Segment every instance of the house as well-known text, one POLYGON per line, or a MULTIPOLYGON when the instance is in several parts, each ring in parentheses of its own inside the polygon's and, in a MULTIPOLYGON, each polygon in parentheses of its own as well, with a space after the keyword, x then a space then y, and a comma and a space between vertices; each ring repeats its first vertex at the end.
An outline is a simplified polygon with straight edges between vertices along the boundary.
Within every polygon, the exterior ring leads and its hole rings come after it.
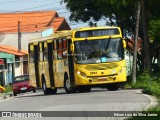
POLYGON ((0 74, 0 79, 1 77, 0 81, 1 85, 12 83, 12 80, 14 76, 22 75, 23 74, 27 74, 28 72, 28 64, 27 62, 28 58, 27 56, 28 52, 23 50, 22 49, 19 53, 18 49, 10 46, 0 46, 0 60, 4 60, 1 63, 0 74))
POLYGON ((64 17, 59 17, 57 12, 53 11, 37 11, 33 12, 27 12, 9 13, 0 13, 0 45, 7 45, 12 46, 18 48, 18 33, 19 33, 20 38, 21 38, 20 43, 21 44, 20 48, 23 50, 28 50, 28 41, 31 39, 39 38, 42 37, 42 32, 46 30, 46 29, 53 28, 53 32, 59 31, 62 30, 70 30, 70 28, 64 17), (18 27, 19 28, 19 32, 18 31, 18 27))
POLYGON ((14 76, 16 76, 28 73, 27 54, 28 48, 28 44, 29 40, 42 37, 44 31, 51 29, 52 33, 57 31, 64 30, 70 30, 70 28, 64 17, 59 17, 57 12, 55 11, 34 11, 30 12, 26 12, 6 13, 0 13, 0 59, 4 59, 5 64, 4 68, 0 70, 0 78, 4 80, 6 84, 10 83, 14 76))

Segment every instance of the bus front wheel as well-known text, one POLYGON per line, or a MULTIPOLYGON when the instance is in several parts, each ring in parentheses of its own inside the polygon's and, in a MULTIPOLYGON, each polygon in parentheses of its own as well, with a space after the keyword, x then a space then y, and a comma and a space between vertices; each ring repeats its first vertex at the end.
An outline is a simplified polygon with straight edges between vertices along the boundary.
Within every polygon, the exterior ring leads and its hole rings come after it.
POLYGON ((68 93, 73 93, 77 92, 76 88, 71 85, 70 80, 69 78, 65 76, 64 81, 64 88, 67 94, 68 93))
POLYGON ((108 86, 107 84, 107 89, 110 91, 115 91, 119 89, 121 87, 117 84, 109 84, 108 86))
POLYGON ((82 93, 85 92, 90 92, 91 90, 91 86, 78 86, 78 92, 82 93))

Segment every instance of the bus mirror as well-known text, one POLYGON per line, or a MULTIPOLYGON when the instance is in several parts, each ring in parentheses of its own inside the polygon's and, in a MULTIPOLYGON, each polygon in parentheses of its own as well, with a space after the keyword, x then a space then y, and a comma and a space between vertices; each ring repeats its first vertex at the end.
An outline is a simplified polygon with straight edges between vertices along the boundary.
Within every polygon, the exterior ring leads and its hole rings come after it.
POLYGON ((126 42, 123 38, 123 47, 126 48, 126 42))
POLYGON ((74 43, 70 44, 70 49, 73 53, 74 49, 74 44, 72 44, 74 43))

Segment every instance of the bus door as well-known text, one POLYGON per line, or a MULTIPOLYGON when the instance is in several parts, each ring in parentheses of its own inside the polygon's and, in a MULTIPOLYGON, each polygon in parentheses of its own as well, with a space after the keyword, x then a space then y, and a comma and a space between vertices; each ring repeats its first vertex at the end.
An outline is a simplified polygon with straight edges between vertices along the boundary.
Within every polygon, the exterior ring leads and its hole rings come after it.
POLYGON ((53 53, 52 55, 53 47, 53 43, 52 42, 48 42, 48 58, 49 70, 49 74, 51 87, 55 87, 54 75, 53 70, 53 53))
POLYGON ((70 50, 71 40, 68 40, 68 61, 69 73, 71 85, 73 85, 74 81, 75 81, 74 78, 74 58, 73 60, 74 56, 72 53, 71 48, 70 50))
POLYGON ((39 48, 38 45, 34 45, 34 63, 35 69, 36 83, 37 87, 40 87, 39 76, 39 72, 38 59, 38 54, 39 50, 38 52, 39 48))
POLYGON ((63 87, 64 73, 64 65, 62 64, 64 64, 63 60, 64 61, 62 56, 63 52, 62 47, 62 39, 56 39, 58 40, 54 40, 54 44, 53 47, 54 45, 53 56, 54 56, 53 59, 54 57, 53 64, 54 75, 55 85, 57 87, 63 87))
POLYGON ((37 87, 35 74, 35 70, 34 57, 35 59, 34 55, 35 51, 34 53, 34 46, 35 45, 31 44, 29 46, 29 58, 28 65, 29 69, 30 83, 32 86, 37 87))
POLYGON ((43 55, 42 68, 43 69, 39 69, 44 72, 42 73, 44 76, 46 87, 49 88, 51 87, 51 83, 50 80, 51 82, 50 77, 49 68, 48 55, 48 45, 47 40, 46 42, 42 42, 42 47, 43 55))

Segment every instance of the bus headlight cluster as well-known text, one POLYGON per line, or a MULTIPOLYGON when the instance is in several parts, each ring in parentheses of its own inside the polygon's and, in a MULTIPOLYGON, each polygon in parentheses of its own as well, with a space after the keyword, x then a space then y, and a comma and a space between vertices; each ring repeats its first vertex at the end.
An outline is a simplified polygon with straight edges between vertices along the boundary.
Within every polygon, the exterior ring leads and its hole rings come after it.
POLYGON ((87 76, 84 72, 78 71, 77 70, 77 74, 82 76, 85 77, 87 76))

